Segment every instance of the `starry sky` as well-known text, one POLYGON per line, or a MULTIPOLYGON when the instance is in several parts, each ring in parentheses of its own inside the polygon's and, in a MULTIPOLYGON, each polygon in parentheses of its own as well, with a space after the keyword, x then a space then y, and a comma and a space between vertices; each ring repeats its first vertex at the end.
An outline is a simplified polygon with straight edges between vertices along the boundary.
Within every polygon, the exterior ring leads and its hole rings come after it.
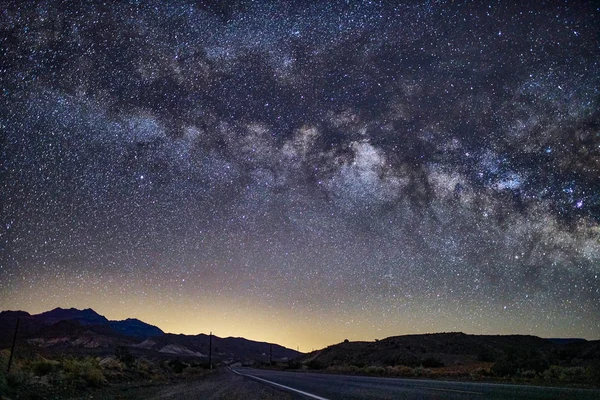
POLYGON ((0 309, 19 309, 35 313, 58 307, 92 308, 111 319, 135 317, 174 333, 208 333, 276 342, 305 352, 347 339, 368 340, 401 334, 450 331, 484 334, 522 333, 548 337, 600 338, 600 9, 591 2, 427 1, 402 5, 373 1, 290 2, 148 1, 45 1, 3 1, 0 13, 0 152, 0 309))

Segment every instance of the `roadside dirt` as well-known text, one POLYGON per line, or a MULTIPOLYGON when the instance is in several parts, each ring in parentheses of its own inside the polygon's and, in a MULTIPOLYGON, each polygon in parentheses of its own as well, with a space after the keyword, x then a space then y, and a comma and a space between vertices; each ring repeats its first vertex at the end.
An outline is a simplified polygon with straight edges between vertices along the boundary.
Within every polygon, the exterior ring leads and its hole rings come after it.
POLYGON ((255 399, 276 400, 290 400, 299 398, 289 393, 275 388, 269 385, 257 382, 237 375, 226 369, 221 369, 207 376, 194 380, 180 382, 169 385, 139 387, 123 386, 115 386, 88 393, 86 395, 73 398, 79 400, 106 400, 110 399, 123 400, 180 400, 187 399, 226 400, 251 400, 255 399))

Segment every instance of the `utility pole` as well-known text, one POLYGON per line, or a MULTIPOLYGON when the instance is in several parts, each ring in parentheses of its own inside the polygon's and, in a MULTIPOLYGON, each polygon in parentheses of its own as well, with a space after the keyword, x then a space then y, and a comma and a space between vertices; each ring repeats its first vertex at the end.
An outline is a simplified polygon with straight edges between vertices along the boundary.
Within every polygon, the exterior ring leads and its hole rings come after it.
POLYGON ((14 334, 13 339, 10 356, 9 358, 7 370, 7 376, 10 372, 10 370, 13 358, 15 351, 15 347, 16 343, 17 335, 20 319, 18 316, 17 320, 14 334))
POLYGON ((209 369, 212 369, 212 332, 211 330, 209 337, 209 369))
POLYGON ((269 365, 272 365, 272 349, 273 345, 271 344, 270 343, 269 356, 269 365))

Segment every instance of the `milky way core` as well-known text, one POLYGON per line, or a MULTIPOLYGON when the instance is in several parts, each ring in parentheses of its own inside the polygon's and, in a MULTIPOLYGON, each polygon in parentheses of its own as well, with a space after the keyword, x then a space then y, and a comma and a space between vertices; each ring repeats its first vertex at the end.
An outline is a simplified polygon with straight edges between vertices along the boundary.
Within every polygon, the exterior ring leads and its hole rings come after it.
POLYGON ((89 1, 5 1, 0 8, 0 141, 0 308, 40 312, 56 307, 92 308, 111 319, 134 317, 173 332, 242 336, 310 350, 348 339, 365 340, 410 333, 453 331, 487 334, 521 333, 549 337, 600 338, 600 13, 594 2, 427 2, 398 6, 386 1, 308 2, 89 1))

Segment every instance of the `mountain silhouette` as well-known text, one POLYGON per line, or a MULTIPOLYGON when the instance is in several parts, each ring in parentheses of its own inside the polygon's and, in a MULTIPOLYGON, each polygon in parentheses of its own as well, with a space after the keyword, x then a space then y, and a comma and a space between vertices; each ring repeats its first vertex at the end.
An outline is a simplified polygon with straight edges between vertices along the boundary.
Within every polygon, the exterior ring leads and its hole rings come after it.
POLYGON ((89 325, 108 324, 109 320, 105 317, 99 314, 90 308, 82 310, 74 308, 64 309, 59 307, 52 310, 35 315, 33 317, 48 324, 52 324, 60 321, 69 320, 76 321, 83 325, 89 325))
POLYGON ((153 325, 148 324, 144 322, 134 318, 129 318, 121 321, 110 321, 109 326, 114 330, 124 335, 139 338, 146 338, 156 336, 160 336, 165 333, 159 328, 153 325))
MULTIPOLYGON (((206 358, 209 351, 210 335, 202 334, 195 335, 167 334, 157 327, 134 318, 117 321, 111 321, 89 308, 83 310, 57 308, 49 311, 33 315, 23 311, 0 311, 0 349, 10 347, 18 318, 19 319, 18 340, 38 347, 46 352, 57 352, 78 354, 113 355, 118 347, 127 347, 132 354, 151 358, 206 358)), ((296 351, 274 344, 233 337, 222 338, 212 335, 213 358, 228 361, 259 360, 268 361, 270 352, 274 360, 282 360, 294 358, 300 354, 296 351)))

